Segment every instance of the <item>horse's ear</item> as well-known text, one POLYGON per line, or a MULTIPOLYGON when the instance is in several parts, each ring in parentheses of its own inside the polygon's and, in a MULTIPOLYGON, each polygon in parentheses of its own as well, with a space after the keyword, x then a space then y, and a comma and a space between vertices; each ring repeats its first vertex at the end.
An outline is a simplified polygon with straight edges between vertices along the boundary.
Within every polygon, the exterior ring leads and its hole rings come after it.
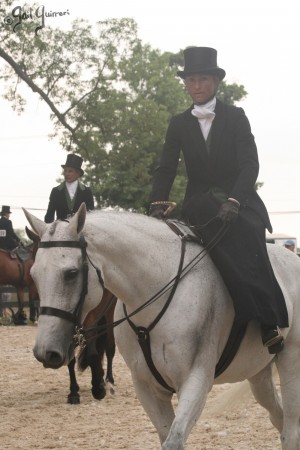
POLYGON ((86 216, 86 207, 85 203, 81 203, 81 205, 75 215, 70 219, 70 222, 69 226, 73 228, 74 228, 78 235, 82 230, 83 230, 85 222, 86 216))
POLYGON ((35 243, 39 242, 40 241, 40 237, 33 231, 26 226, 25 227, 25 231, 29 239, 31 240, 35 243))
POLYGON ((28 221, 35 232, 41 239, 41 237, 45 231, 47 226, 44 222, 36 217, 30 213, 24 208, 22 208, 25 215, 28 221))

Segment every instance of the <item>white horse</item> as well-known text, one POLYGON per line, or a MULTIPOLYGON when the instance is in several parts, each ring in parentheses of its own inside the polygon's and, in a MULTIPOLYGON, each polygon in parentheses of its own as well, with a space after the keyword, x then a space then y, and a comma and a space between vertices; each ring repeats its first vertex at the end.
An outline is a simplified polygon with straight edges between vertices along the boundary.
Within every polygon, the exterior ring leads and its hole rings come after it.
MULTIPOLYGON (((255 398, 269 412, 271 423, 280 431, 282 450, 300 450, 300 262, 297 256, 283 248, 271 244, 268 248, 273 268, 286 299, 291 328, 282 330, 285 337, 285 349, 274 358, 262 344, 259 324, 251 321, 238 351, 229 367, 215 379, 215 368, 229 336, 234 316, 233 306, 227 290, 209 256, 205 257, 180 280, 173 298, 164 314, 150 333, 151 341, 152 361, 165 383, 176 391, 178 402, 175 415, 171 400, 173 393, 160 384, 149 369, 134 332, 126 320, 114 329, 118 348, 130 370, 136 393, 143 407, 157 430, 162 450, 182 450, 192 428, 198 420, 205 405, 207 397, 214 383, 233 383, 248 379, 255 398), (277 393, 272 377, 272 362, 276 363, 280 379, 282 401, 277 393)), ((41 306, 73 312, 77 305, 83 283, 82 267, 83 253, 79 246, 79 238, 83 235, 87 244, 87 254, 90 259, 88 277, 88 290, 81 313, 81 321, 94 306, 103 293, 94 266, 100 269, 105 286, 120 299, 116 307, 115 320, 124 318, 123 302, 130 314, 161 290, 163 295, 130 318, 137 325, 147 328, 161 311, 170 293, 171 283, 177 273, 181 252, 181 239, 163 222, 139 214, 101 211, 87 213, 83 204, 69 222, 61 221, 48 225, 24 210, 26 216, 33 229, 50 248, 40 247, 37 253, 36 260, 31 272, 39 291, 41 306), (78 243, 78 247, 68 247, 70 241, 78 243)), ((40 314, 34 353, 37 359, 53 367, 68 363, 68 346, 75 326, 64 318, 40 314)), ((187 242, 184 267, 198 254, 201 248, 197 243, 187 242)))

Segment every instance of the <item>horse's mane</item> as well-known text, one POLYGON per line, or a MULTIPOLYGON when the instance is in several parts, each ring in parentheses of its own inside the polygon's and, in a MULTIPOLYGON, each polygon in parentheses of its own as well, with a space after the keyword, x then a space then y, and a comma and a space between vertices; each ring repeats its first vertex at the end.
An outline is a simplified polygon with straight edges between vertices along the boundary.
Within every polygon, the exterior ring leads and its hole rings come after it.
POLYGON ((118 224, 122 223, 123 227, 129 226, 133 231, 139 232, 142 230, 146 230, 151 233, 152 232, 156 235, 168 235, 173 237, 173 233, 170 233, 170 229, 163 221, 155 219, 144 214, 136 212, 119 210, 96 210, 87 212, 86 221, 86 226, 93 225, 91 226, 101 227, 102 220, 105 221, 113 226, 113 224, 118 224))
POLYGON ((54 221, 56 222, 52 222, 49 228, 49 233, 50 235, 54 235, 54 233, 55 233, 58 222, 59 221, 54 221))

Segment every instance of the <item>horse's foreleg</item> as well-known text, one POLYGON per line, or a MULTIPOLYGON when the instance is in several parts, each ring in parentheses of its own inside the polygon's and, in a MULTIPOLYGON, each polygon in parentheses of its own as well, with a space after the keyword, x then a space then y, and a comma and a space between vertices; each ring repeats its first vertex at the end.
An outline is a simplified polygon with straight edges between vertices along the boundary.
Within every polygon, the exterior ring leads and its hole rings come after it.
POLYGON ((20 313, 24 311, 24 288, 22 287, 17 287, 16 290, 17 294, 18 306, 18 312, 20 313))
POLYGON ((67 402, 71 404, 80 404, 79 386, 77 383, 75 372, 75 358, 73 358, 68 365, 69 374, 70 378, 70 392, 67 398, 67 402))
POLYGON ((18 303, 18 310, 16 314, 14 314, 13 320, 15 325, 26 325, 26 318, 27 320, 26 314, 24 310, 24 289, 21 287, 17 287, 16 289, 17 293, 18 303))
POLYGON ((93 340, 88 343, 87 354, 87 362, 91 369, 92 379, 92 394, 95 399, 99 400, 103 399, 106 395, 106 391, 104 379, 104 372, 102 364, 103 362, 104 348, 105 338, 102 336, 96 340, 98 341, 93 340))
POLYGON ((38 319, 38 303, 39 299, 38 294, 35 288, 36 287, 29 287, 29 300, 30 320, 33 322, 38 319))
POLYGON ((187 439, 194 425, 195 425, 201 414, 206 402, 208 393, 211 389, 214 377, 214 374, 205 372, 202 368, 205 364, 203 363, 192 370, 188 377, 181 386, 178 393, 178 406, 176 410, 176 416, 172 424, 167 437, 162 446, 162 450, 183 450, 187 439))
POLYGON ((136 379, 132 372, 132 377, 135 391, 138 398, 143 407, 157 431, 161 445, 166 439, 175 416, 172 404, 172 393, 161 388, 160 388, 155 379, 153 382, 157 388, 157 392, 150 388, 149 387, 149 381, 144 381, 140 379, 136 379))
POLYGON ((116 348, 114 336, 113 329, 109 330, 108 330, 105 342, 105 350, 107 362, 107 366, 106 381, 112 384, 114 384, 113 370, 113 361, 115 354, 115 350, 116 348))
POLYGON ((271 363, 260 372, 249 380, 251 390, 254 396, 258 403, 268 411, 270 415, 270 419, 272 423, 278 430, 280 432, 282 431, 283 423, 283 412, 281 402, 275 386, 273 381, 272 372, 272 363, 271 363))

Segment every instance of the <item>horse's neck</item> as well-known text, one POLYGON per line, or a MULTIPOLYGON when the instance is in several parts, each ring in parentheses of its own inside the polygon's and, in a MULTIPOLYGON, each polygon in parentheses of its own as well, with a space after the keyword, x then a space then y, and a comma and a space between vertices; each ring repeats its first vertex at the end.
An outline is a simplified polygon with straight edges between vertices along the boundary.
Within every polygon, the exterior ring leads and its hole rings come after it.
POLYGON ((164 224, 139 215, 132 214, 132 217, 125 215, 113 216, 105 218, 105 212, 100 220, 94 223, 86 223, 85 234, 88 241, 88 250, 92 251, 91 257, 95 259, 101 265, 106 287, 124 301, 131 303, 136 301, 132 297, 132 291, 140 304, 141 300, 145 300, 167 284, 176 274, 180 256, 180 239, 164 224))

